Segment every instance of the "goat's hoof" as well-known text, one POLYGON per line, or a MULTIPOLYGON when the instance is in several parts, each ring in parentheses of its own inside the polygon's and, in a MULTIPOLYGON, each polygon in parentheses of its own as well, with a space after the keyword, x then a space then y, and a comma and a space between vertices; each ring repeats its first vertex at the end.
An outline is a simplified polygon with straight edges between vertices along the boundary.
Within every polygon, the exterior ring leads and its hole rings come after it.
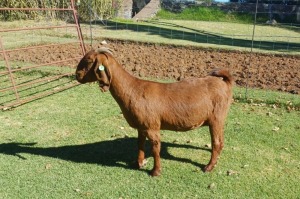
POLYGON ((150 174, 152 177, 159 176, 161 175, 161 169, 153 169, 150 174))
POLYGON ((139 169, 143 168, 147 163, 148 161, 149 160, 145 159, 141 162, 142 163, 138 162, 138 169, 139 169))
POLYGON ((140 169, 144 167, 147 163, 148 162, 145 158, 142 162, 137 161, 133 162, 132 167, 136 169, 140 169))
POLYGON ((205 172, 211 172, 213 170, 214 166, 209 164, 210 165, 206 165, 203 170, 205 172))

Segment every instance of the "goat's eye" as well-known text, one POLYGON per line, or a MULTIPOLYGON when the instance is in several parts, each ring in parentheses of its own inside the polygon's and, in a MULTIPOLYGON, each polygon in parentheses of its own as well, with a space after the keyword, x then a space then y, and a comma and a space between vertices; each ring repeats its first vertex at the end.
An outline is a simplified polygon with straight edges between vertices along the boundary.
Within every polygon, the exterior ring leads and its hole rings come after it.
POLYGON ((88 69, 92 68, 93 64, 94 63, 88 63, 87 67, 88 69))

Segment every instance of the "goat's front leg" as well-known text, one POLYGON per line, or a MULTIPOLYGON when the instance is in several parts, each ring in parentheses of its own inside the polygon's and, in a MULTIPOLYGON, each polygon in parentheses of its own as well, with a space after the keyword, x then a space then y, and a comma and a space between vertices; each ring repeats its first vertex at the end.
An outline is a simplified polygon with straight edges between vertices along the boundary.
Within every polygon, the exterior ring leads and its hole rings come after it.
POLYGON ((148 138, 152 145, 152 152, 154 160, 154 166, 150 174, 152 176, 159 176, 161 173, 161 168, 160 155, 161 143, 160 138, 160 134, 159 130, 147 130, 146 133, 146 137, 148 138))
POLYGON ((146 164, 145 157, 145 146, 146 136, 144 132, 139 130, 138 133, 138 153, 137 168, 140 169, 146 164))

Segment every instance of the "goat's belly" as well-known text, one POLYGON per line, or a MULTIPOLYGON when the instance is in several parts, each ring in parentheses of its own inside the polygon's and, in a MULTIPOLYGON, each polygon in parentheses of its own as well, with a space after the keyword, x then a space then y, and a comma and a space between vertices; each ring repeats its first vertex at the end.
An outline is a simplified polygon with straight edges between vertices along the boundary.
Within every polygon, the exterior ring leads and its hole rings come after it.
POLYGON ((205 121, 198 121, 200 122, 192 123, 167 123, 163 122, 161 125, 161 130, 165 130, 182 131, 187 131, 192 130, 199 127, 203 125, 205 125, 205 121))

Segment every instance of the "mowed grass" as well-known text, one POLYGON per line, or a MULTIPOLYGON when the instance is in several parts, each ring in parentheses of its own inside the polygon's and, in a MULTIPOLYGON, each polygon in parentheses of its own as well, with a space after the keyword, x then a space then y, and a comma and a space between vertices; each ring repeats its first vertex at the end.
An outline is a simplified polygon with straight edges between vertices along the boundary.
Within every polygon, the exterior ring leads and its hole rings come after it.
POLYGON ((75 27, 55 28, 49 28, 55 26, 73 26, 75 25, 70 23, 68 24, 63 21, 56 20, 46 21, 24 20, 19 20, 17 21, 1 21, 0 28, 0 35, 2 38, 2 44, 5 50, 24 47, 39 45, 45 44, 66 43, 74 42, 78 41, 77 36, 77 31, 75 27), (29 28, 28 30, 18 31, 18 28, 29 28), (46 29, 30 29, 31 28, 36 28, 38 27, 43 27, 46 29))
POLYGON ((121 114, 118 106, 109 93, 100 93, 97 84, 81 85, 65 91, 21 106, 10 110, 0 112, 0 198, 297 198, 300 194, 299 185, 300 155, 299 95, 294 95, 276 92, 267 92, 259 90, 248 90, 249 100, 242 100, 245 92, 242 88, 235 88, 235 101, 232 105, 225 127, 225 147, 216 168, 210 173, 203 173, 200 168, 209 162, 210 155, 209 145, 210 139, 207 126, 188 132, 180 132, 162 131, 162 176, 154 178, 150 177, 148 173, 152 168, 153 162, 148 143, 147 150, 148 163, 144 169, 138 170, 131 169, 130 164, 137 158, 137 131, 129 127, 121 114))

